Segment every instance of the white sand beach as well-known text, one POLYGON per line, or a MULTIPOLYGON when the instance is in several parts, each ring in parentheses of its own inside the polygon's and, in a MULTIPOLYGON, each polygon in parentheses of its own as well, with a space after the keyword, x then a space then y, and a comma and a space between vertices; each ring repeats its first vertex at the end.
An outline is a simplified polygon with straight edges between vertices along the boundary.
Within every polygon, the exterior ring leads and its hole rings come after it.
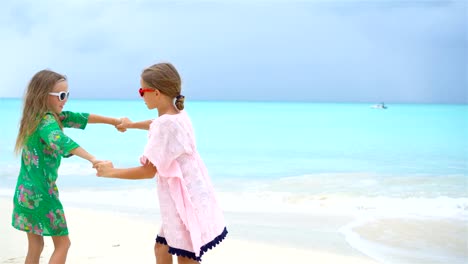
MULTIPOLYGON (((116 210, 104 212, 80 208, 65 208, 69 225, 70 237, 72 244, 68 258, 67 263, 85 264, 102 263, 155 263, 153 252, 154 239, 159 227, 159 223, 124 214, 116 210)), ((367 264, 378 263, 365 256, 355 253, 341 252, 340 246, 333 250, 298 248, 292 246, 261 242, 250 239, 244 240, 236 237, 236 228, 229 228, 230 233, 226 239, 215 248, 204 255, 202 263, 229 263, 320 263, 367 264)), ((12 204, 10 199, 2 198, 0 202, 0 209, 2 213, 0 217, 0 263, 23 263, 27 250, 27 242, 25 233, 16 230, 10 225, 12 204)), ((41 263, 46 263, 53 250, 53 245, 50 238, 46 238, 41 263)), ((344 243, 344 238, 337 236, 331 236, 324 232, 321 239, 330 245, 335 244, 339 245, 344 243)))

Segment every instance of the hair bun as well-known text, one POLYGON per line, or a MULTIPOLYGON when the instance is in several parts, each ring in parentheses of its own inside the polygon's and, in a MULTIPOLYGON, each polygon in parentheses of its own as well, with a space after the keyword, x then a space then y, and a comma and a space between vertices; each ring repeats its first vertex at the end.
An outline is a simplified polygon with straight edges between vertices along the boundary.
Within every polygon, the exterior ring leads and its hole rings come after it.
POLYGON ((177 95, 179 96, 176 96, 176 99, 175 104, 177 108, 177 109, 182 110, 184 109, 184 106, 185 96, 181 95, 177 95))

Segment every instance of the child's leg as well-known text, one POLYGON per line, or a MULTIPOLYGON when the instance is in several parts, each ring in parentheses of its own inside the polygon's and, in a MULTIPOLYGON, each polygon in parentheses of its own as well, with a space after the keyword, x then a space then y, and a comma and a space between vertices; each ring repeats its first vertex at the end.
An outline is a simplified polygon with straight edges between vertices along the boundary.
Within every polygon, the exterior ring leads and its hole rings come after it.
POLYGON ((178 264, 199 264, 199 262, 192 259, 186 258, 187 257, 182 257, 178 256, 177 259, 178 257, 178 264))
POLYGON ((70 239, 69 239, 68 235, 66 236, 52 236, 52 238, 54 245, 54 251, 50 259, 49 264, 63 264, 65 263, 68 251, 71 245, 70 239))
POLYGON ((38 264, 40 259, 40 256, 44 247, 44 240, 42 236, 30 233, 27 233, 28 241, 28 250, 27 255, 25 260, 25 264, 38 264))
POLYGON ((163 244, 157 243, 155 243, 154 251, 155 253, 156 260, 156 264, 172 264, 172 256, 169 252, 169 250, 168 246, 163 244))

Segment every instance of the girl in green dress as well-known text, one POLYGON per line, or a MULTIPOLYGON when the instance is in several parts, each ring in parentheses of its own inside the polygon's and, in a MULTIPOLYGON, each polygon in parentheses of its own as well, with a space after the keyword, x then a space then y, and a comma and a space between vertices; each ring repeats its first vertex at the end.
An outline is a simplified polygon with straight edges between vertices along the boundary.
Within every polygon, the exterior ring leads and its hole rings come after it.
POLYGON ((42 70, 34 75, 29 84, 25 95, 23 112, 15 148, 17 154, 21 153, 21 166, 13 199, 14 205, 12 220, 13 227, 27 233, 28 243, 28 252, 24 263, 39 263, 39 259, 44 246, 43 236, 51 236, 55 247, 49 263, 65 263, 70 243, 65 215, 62 205, 59 199, 59 192, 56 184, 61 158, 75 155, 87 160, 94 165, 98 162, 94 156, 90 154, 62 132, 64 127, 84 129, 88 123, 101 123, 110 124, 115 126, 121 123, 120 119, 113 118, 84 113, 75 113, 62 110, 67 101, 69 94, 67 81, 65 76, 49 70, 42 70))

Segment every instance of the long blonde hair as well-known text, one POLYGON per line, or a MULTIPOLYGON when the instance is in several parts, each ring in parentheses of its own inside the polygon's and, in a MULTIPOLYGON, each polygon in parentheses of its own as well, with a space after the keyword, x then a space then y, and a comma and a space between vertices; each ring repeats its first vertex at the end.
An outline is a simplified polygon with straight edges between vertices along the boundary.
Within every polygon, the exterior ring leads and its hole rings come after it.
POLYGON ((144 82, 150 87, 158 90, 162 93, 174 99, 175 98, 175 103, 176 107, 180 110, 184 110, 184 103, 185 97, 181 95, 181 79, 179 74, 175 67, 170 63, 159 63, 151 66, 143 70, 141 77, 144 82))
MULTIPOLYGON (((49 70, 41 70, 33 76, 28 86, 24 96, 23 114, 21 120, 15 146, 15 153, 19 154, 24 146, 27 142, 27 138, 36 130, 44 114, 49 111, 48 100, 48 95, 53 89, 56 83, 63 81, 66 81, 66 76, 60 74, 49 70)), ((60 122, 56 116, 57 121, 60 122)))

